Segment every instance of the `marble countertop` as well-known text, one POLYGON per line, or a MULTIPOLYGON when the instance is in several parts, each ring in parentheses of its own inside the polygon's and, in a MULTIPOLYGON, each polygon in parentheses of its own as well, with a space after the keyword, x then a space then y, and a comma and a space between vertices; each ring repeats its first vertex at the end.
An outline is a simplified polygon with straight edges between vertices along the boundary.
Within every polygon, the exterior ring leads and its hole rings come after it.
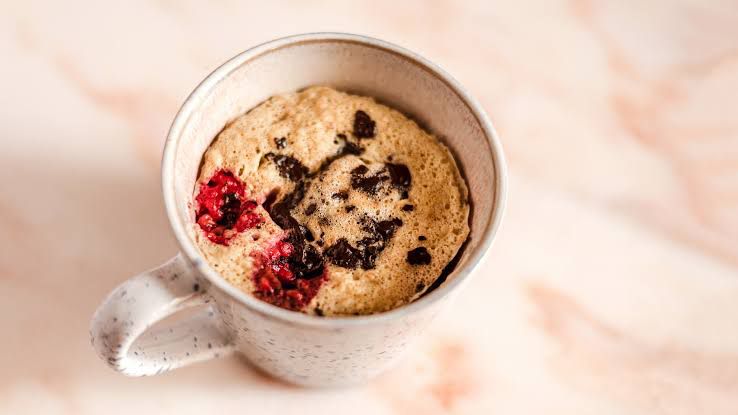
POLYGON ((619 2, 580 0, 564 2, 246 2, 226 1, 210 4, 162 0, 143 3, 4 2, 0 7, 1 92, 0 301, 0 413, 67 414, 225 413, 334 414, 468 413, 625 414, 738 414, 738 92, 738 4, 731 0, 619 2), (363 387, 339 390, 305 390, 272 381, 233 358, 199 364, 157 377, 130 379, 110 371, 94 354, 87 334, 90 315, 107 292, 128 277, 167 259, 178 251, 163 212, 158 165, 164 137, 180 103, 203 77, 227 58, 255 44, 288 34, 325 30, 364 33, 407 46, 445 67, 480 100, 497 126, 507 153, 510 169, 509 209, 498 239, 471 282, 400 367, 363 387))

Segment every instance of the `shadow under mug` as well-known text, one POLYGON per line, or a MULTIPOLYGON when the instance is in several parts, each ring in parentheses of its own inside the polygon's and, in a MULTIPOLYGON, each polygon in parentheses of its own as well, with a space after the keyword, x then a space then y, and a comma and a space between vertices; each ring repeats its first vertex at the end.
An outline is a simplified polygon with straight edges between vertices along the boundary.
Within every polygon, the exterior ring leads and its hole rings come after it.
POLYGON ((113 291, 95 313, 90 327, 93 345, 98 355, 116 370, 131 376, 153 375, 199 361, 238 352, 267 373, 291 383, 315 386, 344 385, 361 382, 391 367, 468 277, 490 245, 502 218, 506 191, 506 168, 501 146, 487 115, 453 78, 434 64, 412 52, 380 40, 350 34, 320 33, 293 36, 265 43, 241 53, 214 71, 192 92, 176 116, 167 138, 162 165, 162 184, 167 214, 182 253, 159 267, 131 278, 113 291), (373 97, 407 114, 444 141, 455 156, 468 185, 471 209, 469 238, 455 269, 438 288, 410 304, 387 312, 365 316, 323 318, 285 310, 259 300, 228 284, 202 257, 193 240, 195 230, 192 206, 192 195, 202 156, 217 133, 230 121, 275 94, 291 92, 313 85, 328 85, 341 90, 373 97), (183 310, 178 319, 167 318, 183 310))

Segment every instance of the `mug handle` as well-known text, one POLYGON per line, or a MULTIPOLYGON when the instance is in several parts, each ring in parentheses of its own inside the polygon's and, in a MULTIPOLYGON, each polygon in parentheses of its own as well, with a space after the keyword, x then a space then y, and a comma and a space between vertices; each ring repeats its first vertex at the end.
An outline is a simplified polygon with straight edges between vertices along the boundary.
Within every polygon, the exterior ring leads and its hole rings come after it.
POLYGON ((221 327, 202 285, 198 282, 195 273, 179 253, 163 265, 135 276, 117 287, 102 303, 93 316, 90 331, 92 344, 98 355, 114 369, 128 376, 147 376, 161 373, 193 363, 227 355, 234 351, 234 347, 227 334, 221 327), (162 321, 173 314, 191 308, 190 314, 173 321, 162 321))

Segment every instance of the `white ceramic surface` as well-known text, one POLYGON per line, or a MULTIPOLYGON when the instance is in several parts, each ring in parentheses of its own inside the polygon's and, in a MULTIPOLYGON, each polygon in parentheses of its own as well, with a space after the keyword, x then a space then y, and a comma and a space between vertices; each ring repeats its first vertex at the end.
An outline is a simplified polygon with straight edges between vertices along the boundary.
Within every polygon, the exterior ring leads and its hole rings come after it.
POLYGON ((166 144, 162 166, 163 191, 170 222, 184 254, 157 269, 141 274, 117 288, 96 312, 91 327, 92 341, 99 355, 115 369, 129 375, 151 375, 235 351, 271 375, 293 383, 315 386, 355 384, 373 377, 397 361, 462 283, 466 280, 489 247, 500 222, 505 203, 506 171, 500 144, 485 113, 454 79, 432 63, 400 47, 376 39, 346 34, 321 33, 289 37, 264 44, 240 54, 213 72, 189 97, 175 119, 166 144), (300 89, 312 85, 326 85, 373 97, 405 112, 443 139, 455 155, 469 186, 471 203, 470 236, 456 268, 439 288, 410 304, 383 314, 355 317, 321 318, 288 311, 257 300, 225 282, 202 258, 192 238, 197 229, 193 221, 192 194, 202 154, 225 124, 274 94, 300 89), (174 313, 191 308, 198 308, 186 317, 167 324, 154 325, 174 313))

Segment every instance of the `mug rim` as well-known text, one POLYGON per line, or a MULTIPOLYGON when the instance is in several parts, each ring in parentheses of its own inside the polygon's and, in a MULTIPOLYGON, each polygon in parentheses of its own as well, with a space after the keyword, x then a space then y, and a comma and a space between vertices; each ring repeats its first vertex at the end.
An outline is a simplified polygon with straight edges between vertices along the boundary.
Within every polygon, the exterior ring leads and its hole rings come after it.
POLYGON ((161 165, 162 189, 167 217, 178 244, 190 264, 211 283, 237 301, 264 316, 295 324, 328 328, 340 328, 350 326, 377 324, 419 311, 444 298, 464 283, 489 249, 498 230, 506 207, 507 191, 507 168, 500 140, 489 118, 479 103, 448 73, 440 67, 412 51, 382 40, 362 35, 336 32, 315 32, 288 36, 262 43, 237 54, 211 72, 204 80, 200 82, 186 99, 175 116, 166 138, 161 165), (178 218, 174 184, 174 163, 179 145, 179 140, 190 117, 217 85, 244 64, 261 56, 284 47, 316 42, 339 42, 354 43, 379 49, 399 56, 422 68, 447 85, 469 109, 481 127, 491 149, 495 172, 495 192, 492 212, 477 246, 472 250, 465 266, 454 270, 456 277, 441 285, 431 292, 412 302, 381 313, 357 316, 319 317, 284 309, 257 299, 229 283, 207 263, 187 233, 185 225, 178 218))

